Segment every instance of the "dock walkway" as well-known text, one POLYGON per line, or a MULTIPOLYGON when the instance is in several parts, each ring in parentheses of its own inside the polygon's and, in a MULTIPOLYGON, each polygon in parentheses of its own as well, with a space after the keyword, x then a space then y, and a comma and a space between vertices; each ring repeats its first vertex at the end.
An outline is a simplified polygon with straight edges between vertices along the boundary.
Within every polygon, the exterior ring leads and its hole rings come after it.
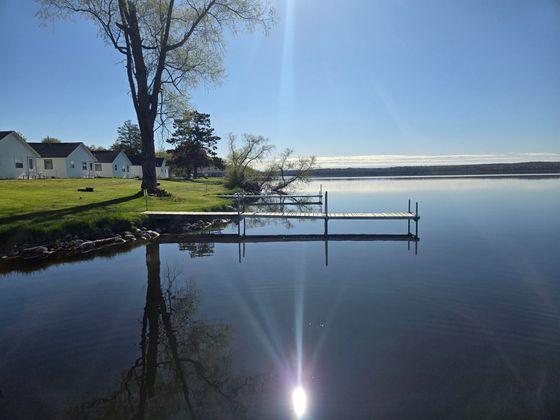
POLYGON ((416 213, 408 212, 365 212, 361 213, 351 212, 255 212, 238 212, 234 211, 220 212, 194 212, 172 211, 145 211, 144 214, 152 218, 183 218, 187 219, 202 218, 210 219, 265 218, 305 219, 338 220, 346 219, 361 220, 381 219, 404 220, 411 220, 415 221, 419 219, 416 213))
POLYGON ((243 236, 246 236, 246 219, 293 219, 324 220, 324 235, 328 235, 328 221, 333 220, 403 220, 407 221, 408 231, 407 235, 411 235, 411 221, 415 221, 415 237, 418 238, 418 222, 420 218, 418 212, 418 202, 414 213, 411 209, 411 200, 408 201, 408 211, 404 212, 328 212, 328 192, 324 191, 324 211, 316 212, 287 211, 275 212, 267 212, 245 211, 240 204, 240 200, 236 199, 237 211, 205 212, 161 211, 147 211, 143 213, 153 219, 189 220, 196 219, 230 219, 237 220, 238 230, 238 235, 241 235, 241 222, 243 222, 243 236))

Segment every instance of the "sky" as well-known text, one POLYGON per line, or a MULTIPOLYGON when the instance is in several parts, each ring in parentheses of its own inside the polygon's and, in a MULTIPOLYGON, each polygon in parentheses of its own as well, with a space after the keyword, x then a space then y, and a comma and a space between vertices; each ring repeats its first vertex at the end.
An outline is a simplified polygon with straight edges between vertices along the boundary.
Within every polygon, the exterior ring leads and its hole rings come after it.
MULTIPOLYGON (((500 161, 539 156, 539 160, 560 160, 560 0, 273 0, 279 20, 267 36, 259 30, 250 33, 226 34, 227 48, 224 60, 226 75, 218 85, 202 85, 190 92, 190 104, 201 112, 209 113, 218 135, 250 133, 266 136, 280 150, 290 146, 298 155, 319 155, 322 161, 345 166, 344 158, 355 167, 384 159, 433 159, 451 162, 493 158, 500 161)), ((31 0, 0 0, 0 129, 21 131, 31 142, 47 136, 109 147, 116 139, 116 128, 128 119, 135 119, 124 68, 117 53, 97 35, 97 29, 91 22, 77 18, 43 25, 35 15, 39 5, 31 0)), ((225 154, 225 139, 219 151, 225 154)))

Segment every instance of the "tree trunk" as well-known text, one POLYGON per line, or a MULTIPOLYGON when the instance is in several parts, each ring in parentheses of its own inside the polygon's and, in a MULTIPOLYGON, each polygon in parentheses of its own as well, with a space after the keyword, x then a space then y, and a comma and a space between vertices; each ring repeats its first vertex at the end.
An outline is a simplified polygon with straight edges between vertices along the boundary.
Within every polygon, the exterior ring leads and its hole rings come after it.
MULTIPOLYGON (((140 125, 141 129, 142 147, 142 159, 143 157, 142 166, 143 175, 142 182, 142 189, 146 189, 150 194, 156 193, 157 189, 156 162, 155 155, 154 136, 153 127, 149 128, 147 127, 143 129, 141 128, 145 125, 150 126, 149 122, 140 125)), ((140 115, 139 120, 140 122, 140 115)))

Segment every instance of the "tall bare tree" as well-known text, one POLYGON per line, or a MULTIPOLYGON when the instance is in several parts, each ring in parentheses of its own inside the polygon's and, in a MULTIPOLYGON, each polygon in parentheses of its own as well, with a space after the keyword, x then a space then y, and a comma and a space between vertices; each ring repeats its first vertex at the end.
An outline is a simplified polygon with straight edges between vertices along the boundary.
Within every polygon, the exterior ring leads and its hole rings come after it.
POLYGON ((108 44, 123 55, 132 99, 139 125, 142 139, 143 173, 143 187, 151 193, 157 193, 154 134, 157 129, 157 116, 164 118, 169 110, 172 99, 186 95, 187 91, 201 81, 215 82, 223 73, 222 60, 224 49, 223 33, 226 28, 235 31, 241 26, 251 30, 258 24, 266 30, 273 19, 273 10, 265 0, 42 0, 38 0, 42 5, 38 15, 44 19, 63 17, 69 14, 77 14, 93 21, 108 44))

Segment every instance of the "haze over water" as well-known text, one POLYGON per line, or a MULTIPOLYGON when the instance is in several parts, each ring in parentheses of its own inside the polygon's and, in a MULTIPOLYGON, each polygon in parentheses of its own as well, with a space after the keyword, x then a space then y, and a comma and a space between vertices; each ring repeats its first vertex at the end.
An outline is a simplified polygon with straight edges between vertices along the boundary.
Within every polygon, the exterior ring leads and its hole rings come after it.
MULTIPOLYGON (((558 256, 560 179, 511 178, 507 179, 363 179, 314 181, 300 190, 306 192, 329 191, 329 211, 406 211, 408 198, 419 202, 420 224, 418 254, 404 242, 328 242, 328 267, 324 242, 250 243, 243 248, 236 243, 167 243, 143 245, 110 257, 58 265, 24 274, 13 272, 0 277, 0 417, 18 419, 41 415, 62 418, 86 412, 94 419, 111 410, 131 416, 143 409, 147 419, 156 414, 166 419, 185 414, 184 391, 187 383, 197 418, 291 418, 290 392, 301 382, 309 398, 307 419, 369 418, 409 419, 414 418, 556 418, 560 413, 558 379, 560 372, 560 260, 558 256), (224 388, 230 399, 224 399, 203 377, 224 388), (181 360, 185 381, 178 380, 176 360, 181 360), (150 390, 150 366, 156 367, 151 395, 150 390), (159 328, 157 346, 148 333, 159 328), (156 354, 154 363, 144 356, 156 354)), ((330 221, 329 233, 406 233, 406 222, 330 221)), ((323 222, 294 222, 288 232, 285 224, 248 225, 248 234, 322 233, 323 222)), ((225 232, 238 232, 233 225, 225 232)))

